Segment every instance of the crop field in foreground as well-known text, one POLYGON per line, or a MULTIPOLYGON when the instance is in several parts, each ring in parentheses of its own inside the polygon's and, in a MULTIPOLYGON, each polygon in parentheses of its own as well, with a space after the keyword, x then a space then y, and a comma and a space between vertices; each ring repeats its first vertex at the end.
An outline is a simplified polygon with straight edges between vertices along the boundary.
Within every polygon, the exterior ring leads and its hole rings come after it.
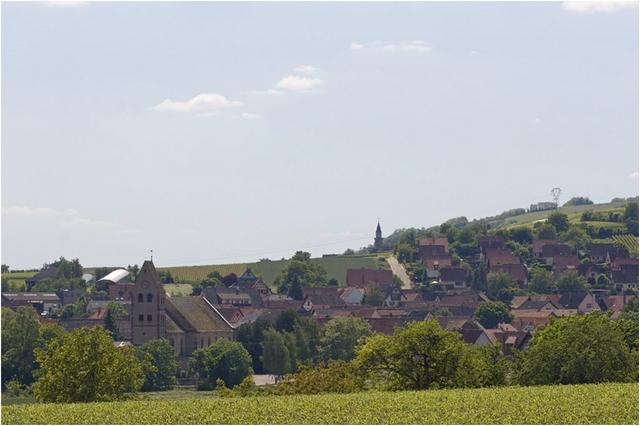
POLYGON ((35 404, 4 406, 2 412, 2 424, 638 424, 638 384, 599 384, 595 385, 577 385, 393 392, 368 392, 349 394, 336 394, 227 398, 215 397, 172 401, 151 399, 102 403, 66 404, 35 404))

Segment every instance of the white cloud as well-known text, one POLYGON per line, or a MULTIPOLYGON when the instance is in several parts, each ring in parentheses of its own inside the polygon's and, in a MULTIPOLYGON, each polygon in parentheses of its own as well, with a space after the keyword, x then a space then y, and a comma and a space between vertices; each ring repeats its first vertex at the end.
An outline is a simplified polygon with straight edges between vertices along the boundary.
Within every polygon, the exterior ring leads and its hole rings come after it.
POLYGON ((300 65, 295 68, 294 68, 293 72, 298 74, 310 76, 313 75, 319 71, 318 68, 316 68, 310 65, 300 65))
POLYGON ((615 1, 567 1, 562 3, 562 6, 566 11, 580 13, 596 13, 601 12, 608 13, 612 13, 620 9, 637 7, 637 2, 631 1, 615 1))
POLYGON ((242 118, 246 120, 259 120, 264 118, 264 117, 258 114, 246 112, 243 112, 241 115, 242 118))
POLYGON ((635 179, 636 180, 640 177, 640 173, 637 171, 631 173, 627 176, 631 179, 635 179))
POLYGON ((276 89, 289 91, 296 92, 306 92, 314 89, 322 85, 323 81, 317 78, 308 78, 295 75, 288 75, 280 80, 276 85, 276 89))
POLYGON ((389 52, 404 52, 423 53, 427 53, 431 51, 432 47, 422 40, 410 40, 412 41, 389 42, 376 41, 366 44, 354 42, 350 44, 350 49, 355 50, 367 50, 389 52))
POLYGON ((537 124, 541 124, 542 122, 542 121, 539 117, 536 117, 533 119, 533 123, 537 125, 537 124))
POLYGON ((187 112, 217 111, 223 109, 242 106, 242 103, 237 101, 231 101, 222 95, 214 93, 205 94, 199 94, 186 101, 174 101, 168 98, 161 103, 152 107, 153 110, 158 111, 187 112))

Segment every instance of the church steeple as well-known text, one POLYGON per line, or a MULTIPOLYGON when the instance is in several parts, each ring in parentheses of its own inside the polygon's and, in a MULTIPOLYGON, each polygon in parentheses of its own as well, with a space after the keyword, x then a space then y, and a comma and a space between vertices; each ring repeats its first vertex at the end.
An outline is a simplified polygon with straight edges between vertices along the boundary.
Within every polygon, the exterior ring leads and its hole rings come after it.
POLYGON ((374 249, 377 251, 381 249, 383 241, 381 227, 380 228, 380 223, 378 220, 378 222, 375 234, 374 245, 374 249))

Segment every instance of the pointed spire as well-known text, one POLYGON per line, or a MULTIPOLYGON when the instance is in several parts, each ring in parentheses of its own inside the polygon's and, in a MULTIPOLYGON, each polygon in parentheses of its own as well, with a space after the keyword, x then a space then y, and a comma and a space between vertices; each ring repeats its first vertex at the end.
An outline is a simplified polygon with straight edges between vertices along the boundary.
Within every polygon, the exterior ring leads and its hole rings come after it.
POLYGON ((378 221, 376 231, 376 233, 381 233, 381 229, 379 219, 378 221))

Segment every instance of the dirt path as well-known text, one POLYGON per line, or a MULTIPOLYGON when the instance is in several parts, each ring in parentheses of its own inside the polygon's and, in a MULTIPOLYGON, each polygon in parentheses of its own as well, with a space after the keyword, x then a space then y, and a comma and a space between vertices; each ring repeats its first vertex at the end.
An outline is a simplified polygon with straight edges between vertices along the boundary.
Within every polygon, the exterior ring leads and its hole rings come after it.
POLYGON ((390 256, 386 259, 394 275, 398 277, 403 283, 402 288, 405 289, 411 289, 412 285, 411 280, 406 271, 403 265, 399 263, 397 259, 394 256, 390 256))

